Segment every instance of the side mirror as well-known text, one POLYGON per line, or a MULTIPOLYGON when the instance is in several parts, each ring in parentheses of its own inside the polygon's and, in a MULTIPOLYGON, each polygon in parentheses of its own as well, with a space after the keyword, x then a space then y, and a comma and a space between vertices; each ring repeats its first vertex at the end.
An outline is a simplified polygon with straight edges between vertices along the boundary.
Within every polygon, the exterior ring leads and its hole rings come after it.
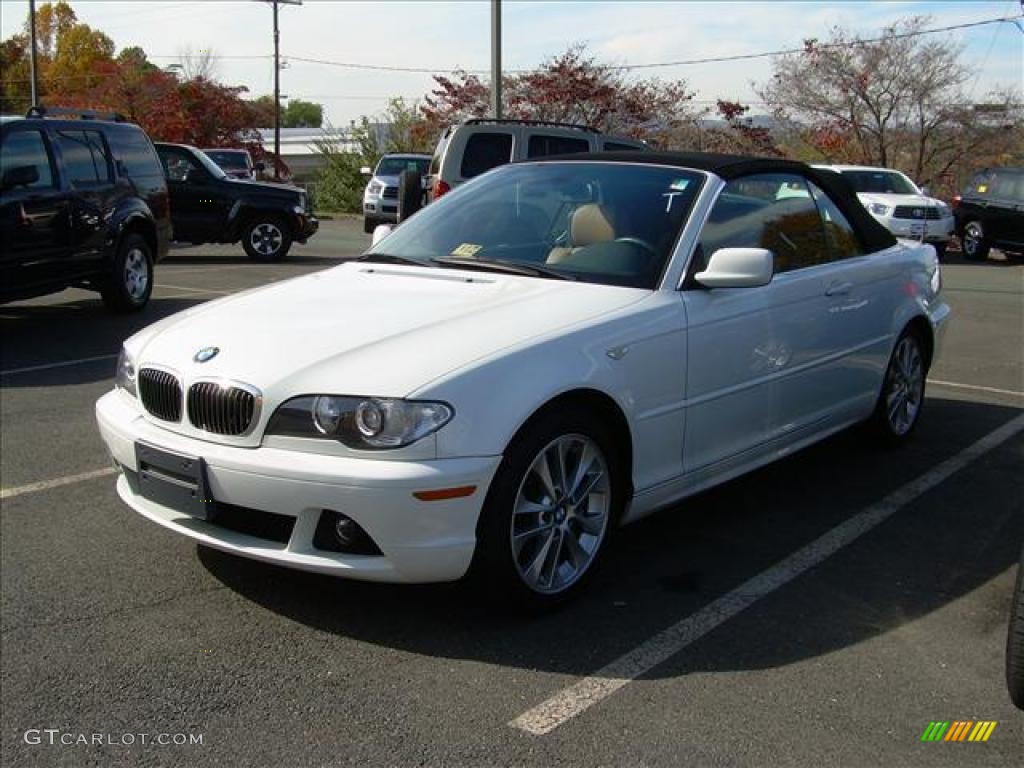
POLYGON ((931 194, 930 188, 926 185, 920 187, 921 194, 925 196, 930 196, 931 194))
POLYGON ((265 164, 261 162, 256 162, 253 167, 256 173, 260 173, 265 172, 266 168, 265 164))
POLYGON ((372 235, 372 246, 376 245, 393 231, 393 226, 386 224, 381 224, 376 226, 372 235))
POLYGON ((771 281, 774 271, 774 255, 770 250, 759 248, 722 248, 713 253, 705 270, 695 275, 696 282, 709 288, 734 288, 763 286, 771 281))
POLYGON ((7 170, 0 181, 0 186, 5 191, 21 186, 28 186, 35 183, 39 180, 38 168, 34 165, 27 165, 14 167, 7 170))
POLYGON ((366 176, 372 175, 372 169, 368 166, 362 166, 360 169, 360 174, 366 176))

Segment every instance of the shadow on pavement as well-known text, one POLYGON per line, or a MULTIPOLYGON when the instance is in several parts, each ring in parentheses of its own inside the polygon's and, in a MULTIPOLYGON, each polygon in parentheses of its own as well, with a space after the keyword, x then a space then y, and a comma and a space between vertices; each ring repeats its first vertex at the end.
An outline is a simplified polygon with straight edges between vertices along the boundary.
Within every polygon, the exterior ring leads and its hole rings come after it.
POLYGON ((49 365, 72 360, 109 355, 110 359, 70 366, 2 375, 2 388, 49 386, 70 386, 112 378, 116 356, 124 339, 141 329, 167 316, 202 302, 208 297, 163 299, 153 297, 143 312, 127 315, 119 315, 109 312, 98 298, 48 305, 11 305, 0 307, 0 367, 5 371, 49 365))
MULTIPOLYGON (((588 674, 748 580, 1021 413, 1011 408, 932 398, 912 443, 900 449, 880 450, 860 431, 855 429, 618 531, 612 551, 579 599, 555 612, 525 617, 457 585, 408 586, 364 584, 263 565, 199 546, 198 559, 224 585, 267 609, 318 630, 413 653, 576 675, 588 674)), ((719 670, 773 667, 823 655, 869 639, 927 615, 990 581, 1017 562, 1023 522, 1019 457, 1004 447, 977 460, 873 531, 713 633, 703 666, 719 670), (743 622, 770 604, 769 624, 743 622), (723 635, 732 651, 717 652, 723 635)), ((675 660, 653 671, 654 676, 682 675, 675 660)))

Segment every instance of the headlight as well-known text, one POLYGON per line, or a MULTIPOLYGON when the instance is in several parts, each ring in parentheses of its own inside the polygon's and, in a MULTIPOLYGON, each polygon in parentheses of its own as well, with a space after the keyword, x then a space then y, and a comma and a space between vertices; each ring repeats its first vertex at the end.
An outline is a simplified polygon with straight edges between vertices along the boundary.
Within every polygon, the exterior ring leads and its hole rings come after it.
POLYGON ((380 449, 399 448, 415 442, 433 433, 450 421, 454 414, 453 409, 445 403, 394 399, 327 395, 313 395, 294 398, 281 405, 273 415, 267 427, 267 433, 276 435, 335 439, 350 447, 360 449, 380 449))
POLYGON ((875 203, 871 203, 868 207, 869 211, 874 214, 882 216, 887 215, 890 211, 890 207, 883 204, 875 203))
POLYGON ((370 196, 375 196, 379 195, 382 190, 383 185, 377 182, 372 182, 368 185, 367 192, 370 196))
POLYGON ((122 346, 118 359, 115 374, 115 386, 125 391, 131 395, 136 397, 136 372, 134 361, 125 348, 122 346))

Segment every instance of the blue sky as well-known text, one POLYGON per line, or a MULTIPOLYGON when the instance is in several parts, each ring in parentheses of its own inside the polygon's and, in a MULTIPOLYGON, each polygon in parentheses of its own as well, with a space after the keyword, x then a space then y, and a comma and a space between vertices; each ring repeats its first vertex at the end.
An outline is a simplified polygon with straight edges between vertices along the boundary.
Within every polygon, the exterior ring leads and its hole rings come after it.
MULTIPOLYGON (((552 2, 503 0, 503 64, 509 68, 529 68, 575 42, 586 42, 599 59, 622 65, 728 55, 798 46, 807 37, 825 38, 834 24, 870 34, 902 17, 932 15, 934 27, 1021 14, 1021 0, 951 0, 923 2, 889 0, 813 2, 643 2, 636 0, 613 2, 552 2)), ((448 69, 489 69, 489 1, 430 2, 307 0, 302 7, 281 6, 282 54, 339 61, 448 69)), ((187 50, 211 50, 222 56, 260 56, 272 52, 270 7, 263 3, 240 0, 142 0, 71 0, 80 19, 110 34, 119 48, 139 44, 161 64, 173 63, 187 50)), ((282 74, 282 94, 322 102, 335 125, 381 110, 389 96, 420 97, 431 88, 430 75, 361 71, 290 61, 282 74)), ((962 57, 977 72, 970 88, 977 99, 998 85, 1022 88, 1024 65, 1024 33, 1011 23, 949 33, 950 38, 966 46, 962 57)), ((686 80, 700 101, 726 98, 748 102, 757 101, 750 82, 765 81, 771 72, 769 59, 753 61, 682 66, 648 70, 643 75, 686 80)), ((270 60, 222 58, 217 61, 217 75, 227 83, 248 85, 254 95, 271 92, 273 71, 270 60)), ((5 38, 19 29, 27 13, 28 0, 2 0, 0 30, 5 38)))

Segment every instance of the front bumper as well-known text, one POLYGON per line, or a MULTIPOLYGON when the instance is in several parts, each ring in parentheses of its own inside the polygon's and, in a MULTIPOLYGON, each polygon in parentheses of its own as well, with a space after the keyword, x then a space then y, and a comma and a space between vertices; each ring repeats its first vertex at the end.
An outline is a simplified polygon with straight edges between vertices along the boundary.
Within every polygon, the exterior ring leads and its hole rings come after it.
POLYGON ((117 481, 118 495, 133 509, 153 522, 211 547, 242 556, 294 568, 362 580, 400 582, 454 581, 464 575, 474 554, 476 525, 487 490, 501 457, 487 457, 422 461, 392 461, 307 454, 272 448, 241 448, 184 437, 149 423, 128 396, 116 389, 97 401, 96 414, 102 438, 122 472, 117 481), (138 472, 135 443, 139 440, 167 451, 204 459, 208 486, 216 502, 295 518, 287 543, 280 543, 189 516, 148 499, 135 491, 124 471, 138 472), (380 549, 383 555, 354 555, 318 549, 312 544, 317 524, 324 509, 345 513, 366 531, 380 549), (412 492, 468 485, 477 486, 471 496, 437 501, 419 501, 412 492))
POLYGON ((294 214, 293 230, 294 234, 293 239, 301 243, 305 243, 307 239, 313 236, 319 230, 319 222, 317 218, 311 214, 308 213, 304 214, 294 214))
POLYGON ((363 212, 365 217, 383 223, 393 223, 397 222, 397 210, 398 206, 397 199, 392 198, 372 197, 364 197, 363 212))
POLYGON ((910 239, 922 239, 926 242, 933 243, 946 243, 952 238, 955 227, 955 221, 952 216, 939 219, 910 219, 876 216, 877 220, 881 223, 896 237, 910 239))

